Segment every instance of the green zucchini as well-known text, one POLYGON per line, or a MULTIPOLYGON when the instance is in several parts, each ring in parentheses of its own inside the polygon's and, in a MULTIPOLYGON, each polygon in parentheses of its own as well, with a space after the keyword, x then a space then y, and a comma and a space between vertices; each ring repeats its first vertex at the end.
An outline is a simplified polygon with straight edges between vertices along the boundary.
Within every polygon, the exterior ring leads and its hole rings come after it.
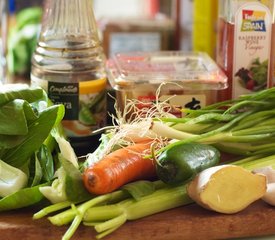
POLYGON ((207 168, 214 166, 218 164, 220 160, 220 152, 214 147, 210 145, 203 144, 197 143, 186 143, 184 144, 176 145, 164 151, 160 154, 156 160, 156 169, 159 179, 168 184, 178 184, 186 181, 191 179, 199 172, 207 168))

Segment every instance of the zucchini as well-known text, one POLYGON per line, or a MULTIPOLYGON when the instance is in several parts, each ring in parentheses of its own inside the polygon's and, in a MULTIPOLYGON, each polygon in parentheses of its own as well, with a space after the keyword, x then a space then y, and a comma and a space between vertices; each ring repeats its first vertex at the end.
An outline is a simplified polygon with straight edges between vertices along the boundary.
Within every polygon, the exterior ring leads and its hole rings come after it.
POLYGON ((156 169, 159 179, 168 184, 179 184, 191 179, 198 173, 207 168, 214 166, 218 164, 220 160, 220 152, 214 147, 210 145, 203 144, 197 143, 186 143, 184 144, 176 145, 164 151, 160 154, 156 160, 156 169))

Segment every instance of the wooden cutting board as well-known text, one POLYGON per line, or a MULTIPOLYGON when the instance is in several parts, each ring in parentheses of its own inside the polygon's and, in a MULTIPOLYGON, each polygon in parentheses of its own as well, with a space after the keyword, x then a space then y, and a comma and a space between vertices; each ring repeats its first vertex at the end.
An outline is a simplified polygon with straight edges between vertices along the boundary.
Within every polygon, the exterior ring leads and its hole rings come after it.
MULTIPOLYGON (((123 226, 104 239, 109 240, 192 240, 225 239, 243 237, 250 237, 270 235, 274 235, 275 240, 275 208, 268 205, 262 201, 257 201, 240 213, 232 215, 226 215, 213 212, 203 209, 197 205, 193 204, 153 215, 139 220, 128 222, 123 226)), ((26 209, 0 213, 0 239, 7 240, 13 240, 17 239, 24 240, 56 240, 61 239, 63 234, 66 230, 67 226, 58 227, 51 225, 46 218, 38 220, 32 220, 32 214, 36 211, 32 209, 26 209)), ((80 226, 72 239, 90 240, 95 239, 95 231, 89 227, 80 226)))

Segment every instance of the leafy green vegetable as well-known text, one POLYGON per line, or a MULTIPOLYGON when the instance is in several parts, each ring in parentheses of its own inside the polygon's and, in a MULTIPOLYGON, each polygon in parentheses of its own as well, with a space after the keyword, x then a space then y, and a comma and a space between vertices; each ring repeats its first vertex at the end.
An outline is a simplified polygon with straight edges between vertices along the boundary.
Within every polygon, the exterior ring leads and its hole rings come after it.
POLYGON ((54 128, 51 133, 51 135, 56 141, 59 147, 60 154, 58 154, 58 161, 60 164, 55 174, 57 178, 53 182, 51 186, 47 186, 40 189, 43 194, 47 199, 53 203, 56 203, 67 200, 73 202, 77 202, 85 200, 90 196, 84 187, 82 181, 81 173, 80 172, 77 157, 72 147, 68 141, 62 136, 62 131, 60 131, 60 128, 54 128))
POLYGON ((49 100, 45 91, 41 88, 31 88, 24 84, 3 85, 0 90, 0 158, 2 161, 0 172, 0 192, 5 192, 8 185, 10 191, 6 192, 5 197, 0 200, 0 211, 28 206, 36 203, 45 197, 40 191, 40 188, 50 185, 54 178, 55 171, 60 165, 57 155, 59 150, 56 140, 53 135, 57 132, 59 133, 59 138, 65 141, 62 132, 61 121, 63 118, 65 109, 63 105, 53 105, 49 100), (21 180, 21 184, 16 180, 23 176, 25 181, 21 180))
POLYGON ((48 108, 41 112, 38 118, 29 125, 29 130, 23 142, 18 146, 12 148, 5 152, 6 153, 0 157, 13 166, 18 167, 22 166, 31 156, 43 143, 49 134, 52 128, 61 121, 64 115, 64 105, 55 105, 48 108))
POLYGON ((39 190, 40 187, 48 185, 48 183, 44 183, 44 184, 33 187, 28 188, 24 188, 20 190, 1 199, 0 200, 0 211, 5 211, 15 209, 17 209, 33 205, 39 203, 42 199, 43 201, 44 197, 39 190))
POLYGON ((50 182, 54 177, 54 170, 55 172, 54 165, 54 161, 50 149, 44 144, 43 143, 39 150, 36 154, 36 158, 37 158, 41 166, 42 172, 42 179, 46 182, 50 182))
POLYGON ((86 190, 83 184, 82 175, 78 168, 75 167, 71 162, 66 159, 61 155, 59 155, 59 158, 64 169, 66 173, 64 181, 65 181, 65 190, 67 198, 68 201, 75 202, 80 202, 88 199, 91 198, 91 194, 86 190))
POLYGON ((17 168, 13 167, 1 160, 0 161, 0 197, 4 197, 17 191, 23 188, 27 185, 28 178, 26 174, 24 172, 17 168))
POLYGON ((30 103, 32 103, 39 100, 43 98, 44 94, 44 92, 42 88, 36 87, 30 87, 26 84, 6 84, 1 86, 0 93, 0 107, 5 104, 13 100, 18 99, 22 99, 30 103))
POLYGON ((42 175, 42 170, 39 160, 35 157, 33 157, 30 162, 31 163, 30 165, 30 169, 31 177, 29 178, 30 182, 29 186, 33 187, 34 186, 38 185, 40 182, 42 178, 43 174, 42 175))
POLYGON ((2 156, 7 149, 12 148, 16 146, 17 146, 24 141, 25 137, 24 135, 19 135, 15 136, 11 135, 4 135, 0 134, 0 156, 2 156))
POLYGON ((31 121, 37 119, 37 114, 30 104, 24 100, 19 99, 15 99, 1 107, 0 112, 0 134, 9 135, 26 135, 28 131, 28 121, 31 121), (15 121, 9 121, 13 118, 17 120, 15 121))

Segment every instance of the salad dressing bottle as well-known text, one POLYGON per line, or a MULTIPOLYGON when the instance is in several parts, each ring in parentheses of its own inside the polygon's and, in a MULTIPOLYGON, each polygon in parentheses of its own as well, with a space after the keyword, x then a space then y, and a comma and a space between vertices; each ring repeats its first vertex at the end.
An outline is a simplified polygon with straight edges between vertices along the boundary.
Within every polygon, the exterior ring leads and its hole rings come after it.
POLYGON ((273 86, 274 70, 274 52, 273 48, 274 36, 274 22, 273 17, 274 0, 219 0, 219 11, 218 32, 217 53, 216 60, 218 64, 224 71, 228 78, 229 88, 218 92, 220 93, 219 99, 220 101, 239 97, 240 95, 247 94, 265 89, 273 86))
POLYGON ((93 133, 106 125, 106 85, 105 58, 101 44, 99 40, 98 31, 93 11, 93 5, 91 0, 46 0, 45 3, 41 31, 36 49, 32 58, 31 81, 32 85, 43 87, 54 104, 58 104, 62 103, 65 107, 65 116, 63 122, 63 127, 73 146, 76 150, 77 154, 85 154, 96 148, 100 136, 93 133))

